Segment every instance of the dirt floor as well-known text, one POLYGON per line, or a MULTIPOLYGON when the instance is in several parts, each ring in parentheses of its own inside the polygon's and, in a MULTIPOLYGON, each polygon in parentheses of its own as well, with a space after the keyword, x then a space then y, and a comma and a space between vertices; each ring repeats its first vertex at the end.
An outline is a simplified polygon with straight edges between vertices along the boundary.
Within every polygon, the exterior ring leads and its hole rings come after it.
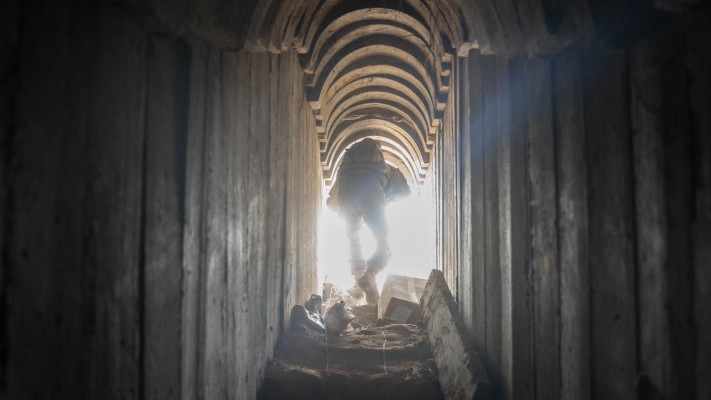
POLYGON ((347 331, 337 336, 299 327, 282 336, 275 353, 275 359, 268 365, 266 376, 258 397, 262 399, 336 399, 340 400, 361 399, 442 399, 436 371, 425 333, 420 326, 407 324, 390 324, 382 320, 377 321, 377 305, 363 305, 343 292, 334 290, 324 301, 324 311, 332 302, 344 300, 353 310, 356 317, 347 331))

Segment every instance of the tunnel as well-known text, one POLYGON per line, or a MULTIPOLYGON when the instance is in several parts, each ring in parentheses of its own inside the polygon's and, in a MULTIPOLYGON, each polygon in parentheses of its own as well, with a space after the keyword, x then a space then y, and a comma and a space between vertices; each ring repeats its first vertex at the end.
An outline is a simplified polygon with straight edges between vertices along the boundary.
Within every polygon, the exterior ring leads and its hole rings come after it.
MULTIPOLYGON (((292 309, 322 289, 320 246, 329 242, 318 226, 347 148, 368 137, 380 142, 386 162, 402 171, 411 187, 428 197, 427 209, 413 210, 413 220, 431 212, 431 236, 423 236, 432 255, 430 269, 441 271, 461 317, 467 346, 479 354, 498 399, 711 399, 711 182, 711 7, 704 0, 185 0, 39 1, 5 0, 0 8, 0 193, 0 399, 256 399, 280 338, 290 329, 292 309)), ((412 255, 425 254, 424 246, 412 246, 412 255)))

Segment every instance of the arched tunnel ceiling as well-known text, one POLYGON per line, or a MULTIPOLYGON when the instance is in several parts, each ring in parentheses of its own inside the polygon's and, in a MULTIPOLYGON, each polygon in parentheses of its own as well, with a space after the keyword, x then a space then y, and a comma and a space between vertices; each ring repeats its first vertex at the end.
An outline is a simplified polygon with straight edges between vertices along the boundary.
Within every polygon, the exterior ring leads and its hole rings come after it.
POLYGON ((442 125, 443 112, 450 92, 453 59, 458 50, 467 51, 476 43, 455 0, 389 0, 382 1, 324 0, 280 1, 263 1, 255 12, 255 20, 250 29, 251 40, 272 52, 279 53, 294 47, 300 55, 306 93, 316 119, 325 184, 330 186, 346 148, 366 136, 380 141, 389 162, 401 168, 412 182, 423 182, 430 165, 436 136, 442 125))

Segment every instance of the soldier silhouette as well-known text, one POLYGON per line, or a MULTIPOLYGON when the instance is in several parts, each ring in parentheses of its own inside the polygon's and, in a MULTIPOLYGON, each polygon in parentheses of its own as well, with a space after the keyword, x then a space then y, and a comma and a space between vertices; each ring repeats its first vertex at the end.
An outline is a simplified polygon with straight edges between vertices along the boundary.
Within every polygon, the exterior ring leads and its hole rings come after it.
POLYGON ((395 199, 406 197, 410 194, 410 189, 404 176, 400 170, 385 163, 380 143, 370 138, 366 138, 347 149, 337 175, 336 181, 329 194, 327 206, 336 211, 345 219, 350 247, 350 259, 351 271, 356 284, 348 291, 353 297, 362 298, 365 294, 367 303, 372 304, 378 301, 379 295, 375 279, 376 275, 386 267, 391 255, 387 235, 387 225, 384 213, 387 203, 395 199), (364 221, 374 235, 377 245, 375 252, 367 261, 363 260, 359 233, 364 221))

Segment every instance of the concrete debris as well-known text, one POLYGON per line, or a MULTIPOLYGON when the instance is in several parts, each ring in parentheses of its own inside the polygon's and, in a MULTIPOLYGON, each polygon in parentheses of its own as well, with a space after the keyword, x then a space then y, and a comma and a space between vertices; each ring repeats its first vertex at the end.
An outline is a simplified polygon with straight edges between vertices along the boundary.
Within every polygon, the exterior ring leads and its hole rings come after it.
POLYGON ((383 287, 379 302, 378 313, 378 318, 387 319, 401 323, 408 323, 412 324, 422 319, 419 303, 419 299, 423 292, 427 281, 423 279, 398 275, 389 275, 383 287))
POLYGON ((325 331, 325 327, 323 317, 319 314, 308 311, 303 305, 295 305, 292 310, 291 321, 291 330, 306 329, 310 329, 321 332, 325 331))
POLYGON ((465 328, 456 304, 453 299, 442 272, 437 270, 432 270, 420 302, 427 335, 438 371, 442 391, 447 399, 458 399, 487 400, 492 398, 492 386, 485 368, 480 358, 479 353, 468 344, 465 328))
POLYGON ((292 329, 312 329, 321 332, 325 332, 326 328, 324 322, 324 318, 321 312, 322 306, 322 299, 320 295, 312 294, 309 300, 303 305, 297 305, 292 308, 292 321, 291 325, 292 329))
POLYGON ((328 335, 312 330, 290 331, 281 337, 273 360, 269 362, 257 399, 263 400, 278 399, 328 399, 351 400, 374 399, 405 400, 443 400, 437 377, 437 373, 425 332, 419 326, 406 324, 393 324, 375 328, 376 312, 374 304, 352 308, 357 319, 350 324, 355 328, 338 335, 328 335), (355 327, 356 321, 361 321, 362 325, 355 327))
POLYGON ((346 331, 350 323, 355 319, 355 315, 350 307, 347 307, 344 301, 340 301, 329 307, 325 315, 325 323, 328 334, 339 334, 346 331))

